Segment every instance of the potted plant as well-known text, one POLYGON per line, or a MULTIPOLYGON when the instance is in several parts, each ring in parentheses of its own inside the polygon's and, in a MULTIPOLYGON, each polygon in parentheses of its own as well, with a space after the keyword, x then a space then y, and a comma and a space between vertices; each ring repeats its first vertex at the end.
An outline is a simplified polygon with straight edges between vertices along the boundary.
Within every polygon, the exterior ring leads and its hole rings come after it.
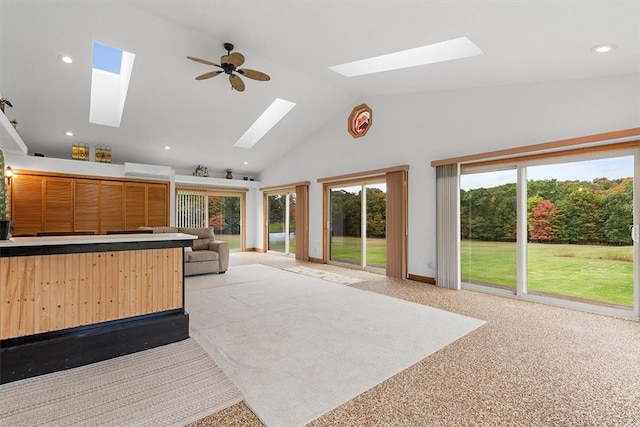
POLYGON ((7 218, 7 188, 5 179, 4 174, 5 169, 4 158, 4 153, 0 148, 0 169, 1 173, 0 182, 0 240, 6 240, 10 238, 13 230, 13 221, 9 221, 7 218))
POLYGON ((4 110, 5 106, 12 107, 12 103, 6 98, 2 97, 1 99, 0 97, 0 109, 4 114, 4 110))

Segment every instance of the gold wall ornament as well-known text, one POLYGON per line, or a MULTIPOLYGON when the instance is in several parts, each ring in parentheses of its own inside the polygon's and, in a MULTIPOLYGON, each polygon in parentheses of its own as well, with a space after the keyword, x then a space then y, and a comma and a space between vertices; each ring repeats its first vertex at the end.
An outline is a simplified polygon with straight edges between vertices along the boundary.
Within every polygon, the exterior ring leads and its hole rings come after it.
POLYGON ((371 126, 372 122, 372 110, 365 104, 361 104, 355 107, 354 107, 348 119, 348 130, 351 135, 355 138, 361 137, 365 135, 368 131, 371 126))
POLYGON ((89 154, 90 150, 88 144, 80 142, 72 144, 72 159, 78 160, 89 161, 89 154))
POLYGON ((107 163, 111 163, 111 147, 107 145, 103 145, 99 144, 95 146, 95 160, 96 162, 107 163))

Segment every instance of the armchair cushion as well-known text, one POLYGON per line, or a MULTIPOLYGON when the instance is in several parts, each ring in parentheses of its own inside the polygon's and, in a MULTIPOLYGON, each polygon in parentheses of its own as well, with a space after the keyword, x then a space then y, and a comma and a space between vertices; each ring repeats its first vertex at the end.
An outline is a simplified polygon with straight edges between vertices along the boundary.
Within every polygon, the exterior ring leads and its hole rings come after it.
POLYGON ((187 262, 217 261, 219 257, 218 253, 210 250, 198 250, 200 251, 195 251, 185 254, 187 262))

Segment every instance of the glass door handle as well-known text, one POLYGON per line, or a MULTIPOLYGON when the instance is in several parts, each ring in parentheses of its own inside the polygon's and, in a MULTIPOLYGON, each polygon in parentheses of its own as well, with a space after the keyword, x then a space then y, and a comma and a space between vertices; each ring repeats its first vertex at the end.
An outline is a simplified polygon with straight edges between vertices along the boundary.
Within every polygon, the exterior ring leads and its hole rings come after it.
POLYGON ((631 233, 631 237, 634 244, 640 242, 640 226, 638 225, 632 225, 634 226, 630 226, 631 233))

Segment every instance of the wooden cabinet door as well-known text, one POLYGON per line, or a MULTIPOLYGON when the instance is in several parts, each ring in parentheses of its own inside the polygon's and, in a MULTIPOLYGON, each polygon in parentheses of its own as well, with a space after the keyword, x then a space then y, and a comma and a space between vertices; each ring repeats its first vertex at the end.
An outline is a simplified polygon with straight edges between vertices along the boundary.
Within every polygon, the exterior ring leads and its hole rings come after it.
POLYGON ((100 190, 100 181, 88 179, 75 179, 74 204, 74 231, 79 232, 89 231, 98 234, 100 231, 100 206, 99 202, 100 190))
POLYGON ((100 186, 100 231, 102 235, 109 231, 117 231, 125 229, 124 222, 124 182, 101 181, 100 186))
POLYGON ((44 216, 43 209, 44 177, 40 176, 24 175, 20 175, 13 178, 11 188, 11 197, 12 213, 11 218, 14 222, 14 236, 25 235, 34 235, 38 232, 43 230, 43 224, 44 216))
POLYGON ((73 178, 61 178, 45 177, 45 211, 44 232, 72 232, 74 220, 73 201, 73 178))
POLYGON ((147 184, 147 225, 151 227, 166 226, 168 225, 167 219, 168 197, 168 186, 163 184, 147 184))
POLYGON ((146 214, 146 191, 147 185, 143 183, 131 183, 127 182, 125 185, 125 230, 132 230, 147 225, 146 214))

